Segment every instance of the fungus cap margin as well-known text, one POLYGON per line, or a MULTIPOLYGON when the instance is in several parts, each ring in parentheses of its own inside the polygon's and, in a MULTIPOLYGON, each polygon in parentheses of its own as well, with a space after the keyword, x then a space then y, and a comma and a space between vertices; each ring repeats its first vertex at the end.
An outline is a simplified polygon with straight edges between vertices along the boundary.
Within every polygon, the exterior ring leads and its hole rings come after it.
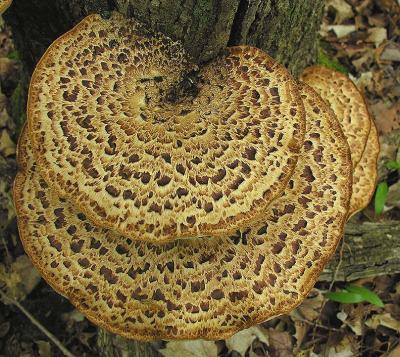
POLYGON ((378 132, 375 124, 371 117, 371 128, 362 157, 360 161, 355 168, 353 174, 353 180, 352 195, 350 203, 349 218, 367 206, 371 199, 374 193, 378 177, 377 167, 377 163, 380 149, 378 132))
POLYGON ((349 144, 352 157, 353 167, 354 169, 361 159, 369 133, 371 125, 370 117, 366 103, 363 96, 351 79, 344 74, 329 68, 318 65, 306 67, 300 78, 304 82, 313 88, 331 107, 339 121, 349 144))

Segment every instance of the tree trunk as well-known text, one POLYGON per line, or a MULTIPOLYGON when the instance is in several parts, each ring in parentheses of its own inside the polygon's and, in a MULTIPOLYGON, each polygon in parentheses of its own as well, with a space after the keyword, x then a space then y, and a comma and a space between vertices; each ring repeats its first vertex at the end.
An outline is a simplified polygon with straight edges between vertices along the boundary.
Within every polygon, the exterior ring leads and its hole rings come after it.
MULTIPOLYGON (((317 35, 322 15, 324 0, 184 0, 177 1, 163 0, 15 0, 5 15, 5 20, 13 30, 15 42, 28 73, 32 71, 35 65, 50 43, 88 14, 94 12, 107 14, 108 11, 117 10, 128 16, 133 16, 144 22, 154 30, 161 31, 173 38, 182 41, 186 49, 196 63, 211 59, 227 46, 246 44, 261 48, 290 69, 294 75, 298 75, 304 67, 316 59, 317 35)), ((399 270, 399 245, 393 240, 395 247, 390 245, 390 239, 400 233, 400 228, 389 224, 380 226, 368 225, 349 227, 341 263, 338 269, 336 267, 339 260, 338 254, 321 277, 324 281, 332 279, 333 272, 337 271, 336 279, 352 279, 365 276, 365 272, 376 274, 387 272, 383 267, 389 262, 391 268, 399 270), (375 250, 377 259, 370 259, 375 250), (386 235, 383 240, 378 239, 382 234, 386 235)), ((159 355, 150 344, 130 342, 100 330, 98 337, 98 345, 104 356, 111 357, 120 355, 153 357, 159 355)))
POLYGON ((86 15, 93 12, 102 13, 115 9, 129 16, 133 16, 146 23, 154 30, 162 31, 173 38, 182 41, 187 51, 196 62, 206 61, 212 58, 228 45, 248 44, 262 49, 287 66, 296 75, 308 64, 315 60, 317 35, 321 20, 324 0, 306 0, 183 0, 177 1, 161 0, 21 0, 15 0, 5 15, 6 22, 12 26, 16 44, 30 72, 42 54, 52 41, 65 32, 86 15))

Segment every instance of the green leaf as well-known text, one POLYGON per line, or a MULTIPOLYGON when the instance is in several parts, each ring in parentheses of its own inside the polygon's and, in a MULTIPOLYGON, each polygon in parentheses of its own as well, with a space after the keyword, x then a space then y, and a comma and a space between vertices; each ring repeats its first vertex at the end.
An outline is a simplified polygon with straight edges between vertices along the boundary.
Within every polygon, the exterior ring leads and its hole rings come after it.
POLYGON ((333 69, 342 73, 347 74, 349 73, 349 70, 344 66, 334 59, 329 57, 326 52, 322 49, 320 47, 318 54, 318 63, 323 66, 333 69))
POLYGON ((375 198, 374 202, 375 212, 376 215, 380 215, 383 211, 384 205, 386 201, 388 193, 388 186, 387 182, 382 182, 378 184, 375 194, 375 198))
POLYGON ((364 287, 362 287, 354 285, 349 286, 345 289, 351 293, 354 293, 359 295, 366 301, 370 303, 379 307, 384 307, 384 304, 377 294, 376 294, 372 291, 364 287))
POLYGON ((348 304, 355 303, 359 303, 365 301, 363 297, 360 295, 356 293, 352 293, 347 291, 343 291, 341 292, 330 292, 325 294, 326 297, 331 300, 334 301, 341 303, 350 303, 348 304))
POLYGON ((400 168, 400 163, 396 161, 393 160, 389 160, 391 161, 386 162, 385 166, 387 166, 385 167, 391 170, 399 170, 400 168))

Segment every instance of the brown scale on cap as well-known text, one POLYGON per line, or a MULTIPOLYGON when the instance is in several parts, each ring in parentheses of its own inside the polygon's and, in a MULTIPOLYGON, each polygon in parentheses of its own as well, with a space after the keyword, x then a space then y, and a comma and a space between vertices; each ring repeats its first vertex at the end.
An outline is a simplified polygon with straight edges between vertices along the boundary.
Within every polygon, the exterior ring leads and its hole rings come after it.
POLYGON ((351 201, 350 202, 349 217, 366 207, 370 201, 374 193, 377 179, 377 163, 380 147, 378 133, 375 125, 371 118, 371 128, 365 148, 361 160, 355 168, 353 174, 353 184, 351 201))
POLYGON ((353 167, 354 169, 361 159, 369 133, 371 124, 369 114, 363 97, 355 85, 346 75, 331 69, 321 66, 312 66, 305 69, 300 79, 319 93, 323 99, 328 103, 338 118, 351 149, 353 167))
POLYGON ((28 140, 27 130, 23 132, 18 151, 20 169, 15 182, 14 193, 21 239, 28 254, 45 279, 58 291, 69 298, 91 321, 125 337, 143 340, 166 339, 224 339, 241 329, 290 311, 302 301, 314 284, 323 267, 333 253, 342 235, 348 209, 351 187, 351 161, 348 145, 337 121, 332 113, 315 92, 303 84, 301 91, 308 117, 307 132, 296 170, 284 194, 273 203, 265 213, 266 223, 237 233, 228 238, 200 239, 193 238, 164 244, 154 244, 125 238, 111 231, 95 227, 67 201, 59 198, 39 175, 28 140))
POLYGON ((304 109, 294 81, 285 69, 260 50, 248 47, 235 47, 227 50, 225 54, 200 69, 189 63, 181 45, 160 34, 150 34, 135 22, 115 13, 107 20, 92 14, 52 44, 37 66, 32 78, 28 102, 29 128, 38 165, 43 178, 54 186, 60 196, 70 200, 98 226, 113 229, 132 239, 164 242, 186 237, 207 235, 220 236, 257 221, 273 199, 280 195, 293 172, 304 136, 305 118, 304 109))
POLYGON ((3 14, 9 7, 12 3, 12 0, 0 0, 0 14, 3 14))

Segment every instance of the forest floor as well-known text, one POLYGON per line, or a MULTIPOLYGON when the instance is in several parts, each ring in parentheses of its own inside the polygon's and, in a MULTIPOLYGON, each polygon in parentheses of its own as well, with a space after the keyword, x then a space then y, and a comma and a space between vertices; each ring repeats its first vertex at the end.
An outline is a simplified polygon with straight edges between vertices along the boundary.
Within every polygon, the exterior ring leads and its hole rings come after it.
MULTIPOLYGON (((21 124, 25 120, 21 65, 18 60, 18 53, 14 50, 11 35, 5 26, 1 24, 0 39, 0 291, 0 356, 39 356, 43 357, 64 355, 59 349, 20 309, 21 305, 47 330, 59 339, 59 343, 76 356, 99 356, 98 329, 87 320, 64 298, 52 290, 31 265, 18 238, 15 214, 12 201, 12 184, 16 171, 16 144, 21 124)), ((303 304, 291 313, 277 318, 239 333, 224 342, 199 341, 195 343, 177 342, 160 342, 153 345, 165 356, 190 357, 215 356, 248 357, 265 356, 340 356, 379 356, 400 357, 400 274, 371 277, 351 282, 352 284, 365 287, 371 292, 362 303, 342 303, 333 301, 324 295, 328 291, 342 292, 346 295, 347 283, 336 281, 318 283, 303 304), (384 302, 381 306, 378 297, 384 302)), ((400 134, 400 3, 396 0, 327 0, 326 12, 321 30, 320 62, 347 73, 364 94, 380 134, 381 150, 379 165, 379 182, 388 184, 388 194, 380 198, 385 204, 383 214, 375 215, 374 202, 366 209, 353 218, 354 222, 393 220, 400 220, 400 134)))

